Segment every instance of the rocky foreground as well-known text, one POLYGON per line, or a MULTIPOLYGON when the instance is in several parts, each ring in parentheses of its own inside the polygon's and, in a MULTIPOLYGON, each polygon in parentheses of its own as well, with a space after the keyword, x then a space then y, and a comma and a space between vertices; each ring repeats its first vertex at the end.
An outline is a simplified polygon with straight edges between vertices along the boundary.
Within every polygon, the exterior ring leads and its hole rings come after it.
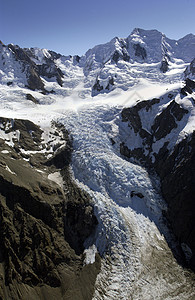
POLYGON ((1 238, 0 249, 0 299, 91 299, 93 293, 95 280, 100 268, 100 259, 96 254, 96 262, 85 266, 83 251, 83 242, 94 230, 97 224, 97 220, 93 213, 93 208, 90 202, 90 197, 78 188, 71 178, 69 170, 69 165, 71 157, 71 142, 65 129, 54 124, 53 133, 49 133, 52 138, 58 136, 60 141, 55 150, 51 155, 51 141, 46 145, 42 139, 43 132, 38 126, 27 120, 15 120, 0 118, 1 129, 5 134, 5 140, 0 139, 0 231, 1 238))
POLYGON ((32 48, 22 48, 14 44, 4 45, 0 40, 0 229, 0 299, 7 300, 46 299, 141 300, 160 299, 183 300, 194 300, 195 240, 194 204, 195 154, 195 35, 190 34, 177 41, 170 39, 156 30, 144 30, 136 27, 127 38, 114 38, 109 42, 90 49, 82 56, 65 56, 46 49, 32 48))

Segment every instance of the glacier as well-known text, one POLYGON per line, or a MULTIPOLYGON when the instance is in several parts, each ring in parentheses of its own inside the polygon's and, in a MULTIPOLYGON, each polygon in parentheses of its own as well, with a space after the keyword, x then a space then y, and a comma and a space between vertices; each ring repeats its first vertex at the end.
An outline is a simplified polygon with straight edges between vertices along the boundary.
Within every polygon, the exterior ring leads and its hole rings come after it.
MULTIPOLYGON (((179 91, 184 85, 186 66, 189 73, 190 63, 194 57, 194 35, 189 35, 178 41, 170 40, 157 31, 147 31, 136 28, 127 39, 115 38, 105 45, 99 45, 88 51, 79 61, 74 57, 61 56, 54 59, 55 65, 63 71, 62 86, 59 85, 54 77, 40 76, 46 90, 45 94, 39 90, 30 90, 31 94, 38 100, 39 105, 27 100, 26 95, 29 90, 26 85, 28 81, 19 62, 15 61, 14 54, 0 44, 4 57, 1 61, 0 107, 1 115, 5 117, 27 119, 39 125, 44 132, 43 137, 46 144, 48 140, 52 121, 63 124, 70 134, 73 141, 73 151, 71 165, 71 173, 76 183, 92 197, 95 213, 99 223, 94 234, 85 241, 85 264, 94 263, 96 251, 101 255, 101 270, 96 279, 93 300, 159 299, 193 299, 195 292, 193 285, 194 276, 191 272, 179 265, 172 252, 170 246, 177 248, 178 242, 168 227, 163 214, 167 209, 167 204, 161 194, 159 178, 146 169, 135 161, 127 159, 120 154, 120 144, 126 136, 129 129, 127 124, 122 123, 120 115, 123 107, 132 107, 140 101, 161 97, 169 93, 175 93, 177 102, 188 109, 189 113, 177 131, 171 133, 167 138, 171 141, 169 150, 171 151, 177 142, 194 131, 195 113, 193 102, 195 98, 194 92, 186 97, 179 97, 179 91), (168 70, 164 73, 159 70, 164 58, 168 61, 168 70), (132 56, 133 44, 140 44, 140 48, 132 56), (144 52, 142 48, 146 49, 147 56, 144 61, 144 52), (113 61, 113 54, 117 57, 118 61, 113 61), (94 89, 95 84, 100 90, 94 89), (189 50, 188 44, 193 45, 189 50), (112 77, 114 84, 110 83, 112 77)), ((52 55, 47 49, 28 49, 34 63, 42 66, 52 55)), ((142 127, 149 131, 154 117, 160 112, 159 107, 153 115, 142 115, 142 127)), ((140 142, 138 136, 133 135, 126 141, 130 149, 134 149, 140 142)), ((61 177, 57 173, 49 178, 62 186, 61 177)), ((0 130, 0 138, 6 139, 11 146, 13 136, 7 136, 0 130)), ((154 152, 158 152, 167 139, 153 145, 154 152)), ((169 103, 167 98, 160 109, 163 110, 169 103)))

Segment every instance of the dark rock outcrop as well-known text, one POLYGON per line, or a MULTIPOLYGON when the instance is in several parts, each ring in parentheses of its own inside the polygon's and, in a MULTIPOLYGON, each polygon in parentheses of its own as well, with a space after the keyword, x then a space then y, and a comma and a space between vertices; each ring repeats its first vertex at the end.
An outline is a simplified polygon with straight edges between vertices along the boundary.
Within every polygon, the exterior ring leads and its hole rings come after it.
POLYGON ((38 71, 38 69, 35 63, 33 62, 25 51, 25 50, 16 45, 9 44, 8 47, 11 50, 15 57, 15 59, 21 63, 23 68, 22 72, 26 72, 27 78, 28 88, 30 88, 32 90, 40 90, 45 91, 43 82, 39 76, 38 71))
POLYGON ((57 82, 61 87, 63 83, 62 79, 63 77, 64 76, 62 72, 56 65, 54 60, 60 58, 61 56, 62 55, 56 53, 53 51, 48 51, 51 56, 50 58, 44 57, 44 61, 41 63, 35 63, 36 59, 36 57, 33 51, 33 49, 29 49, 25 48, 23 49, 16 45, 9 44, 8 47, 12 52, 15 57, 15 59, 21 63, 22 67, 22 72, 25 72, 27 77, 27 87, 32 90, 40 90, 44 93, 46 93, 43 82, 41 79, 41 76, 48 78, 48 79, 55 78, 57 82))
POLYGON ((120 52, 116 50, 113 55, 112 58, 112 62, 113 60, 116 64, 119 60, 120 59, 121 59, 125 61, 129 62, 130 58, 129 53, 128 55, 127 51, 122 51, 122 54, 118 53, 120 52))
POLYGON ((93 85, 92 92, 92 96, 94 96, 98 93, 103 92, 107 92, 111 90, 114 85, 114 81, 113 77, 111 77, 109 78, 108 79, 105 87, 105 82, 103 87, 103 83, 102 86, 99 79, 97 79, 95 84, 93 85))
POLYGON ((112 58, 112 60, 116 63, 117 63, 120 57, 120 55, 118 51, 116 50, 113 55, 112 58))
MULTIPOLYGON (((177 128, 178 124, 189 111, 185 109, 174 100, 172 93, 166 96, 173 100, 161 111, 157 114, 149 131, 146 131, 142 126, 141 112, 152 110, 156 105, 160 104, 160 99, 155 99, 148 101, 142 101, 133 107, 123 109, 121 115, 123 123, 128 121, 129 131, 133 130, 138 137, 141 145, 129 150, 124 140, 120 145, 120 150, 121 154, 128 158, 133 159, 146 167, 151 171, 155 171, 160 178, 162 194, 168 205, 166 217, 170 223, 171 227, 181 246, 186 244, 191 250, 191 257, 187 263, 190 268, 195 270, 195 223, 194 219, 195 211, 194 198, 195 190, 194 186, 195 178, 195 132, 177 144, 170 151, 169 145, 169 141, 165 139, 157 153, 153 152, 153 144, 157 141, 163 140, 173 130, 177 128)), ((188 86, 193 87, 194 83, 191 81, 187 80, 188 86)))
POLYGON ((114 80, 112 76, 109 80, 107 85, 105 89, 109 91, 112 87, 114 84, 114 80))
POLYGON ((144 60, 147 56, 147 53, 144 47, 143 47, 139 44, 134 44, 133 47, 135 51, 135 56, 139 57, 144 60))
POLYGON ((116 50, 115 51, 112 56, 111 59, 111 61, 117 64, 120 59, 125 61, 128 62, 129 62, 130 58, 129 54, 127 48, 128 50, 128 44, 127 40, 116 38, 117 41, 120 45, 121 49, 120 51, 116 50))
POLYGON ((29 94, 26 94, 26 99, 31 101, 35 103, 36 104, 38 104, 39 103, 37 99, 34 99, 36 98, 31 95, 32 94, 27 93, 29 94))
POLYGON ((43 131, 41 130, 39 126, 28 120, 10 119, 0 117, 0 121, 1 127, 5 132, 7 134, 9 133, 18 131, 19 135, 18 139, 16 136, 13 139, 14 145, 14 149, 19 151, 19 147, 20 148, 27 151, 30 149, 32 151, 38 151, 40 150, 40 146, 42 139, 42 135, 43 131))
POLYGON ((77 62, 78 64, 79 62, 81 57, 77 55, 75 55, 75 59, 77 62))
POLYGON ((50 59, 46 59, 46 63, 39 65, 38 66, 38 71, 39 75, 45 77, 49 78, 49 79, 54 77, 60 86, 62 86, 63 82, 62 79, 64 75, 60 69, 56 67, 55 63, 50 59))
POLYGON ((139 111, 142 109, 146 109, 146 111, 149 111, 153 105, 160 102, 160 99, 155 98, 149 101, 142 101, 130 108, 127 108, 123 109, 121 114, 123 123, 124 122, 129 122, 129 123, 133 128, 135 133, 142 129, 142 125, 140 116, 139 115, 139 111))
POLYGON ((101 86, 99 80, 97 80, 92 89, 92 91, 102 92, 101 91, 103 90, 103 86, 101 86))
POLYGON ((192 94, 195 89, 195 81, 192 80, 188 78, 185 80, 185 84, 183 88, 181 88, 181 94, 185 96, 187 96, 188 92, 190 94, 192 94))
POLYGON ((164 73, 166 73, 168 71, 168 67, 169 65, 167 60, 165 58, 161 63, 160 70, 164 73))
POLYGON ((182 119, 184 115, 188 113, 188 111, 181 107, 174 99, 155 119, 154 123, 151 128, 154 136, 156 140, 160 140, 161 139, 170 133, 173 129, 177 127, 177 123, 176 122, 181 120, 182 119))
POLYGON ((93 208, 89 195, 78 188, 70 176, 69 167, 71 156, 71 142, 66 131, 63 127, 55 124, 56 133, 61 132, 65 144, 54 150, 54 158, 47 159, 47 149, 51 148, 47 144, 42 148, 42 131, 38 126, 27 120, 17 120, 0 118, 1 128, 7 135, 17 133, 20 138, 13 138, 11 142, 16 145, 12 147, 7 144, 8 140, 0 140, 0 233, 1 237, 0 252, 0 299, 91 299, 97 274, 100 269, 100 260, 97 254, 95 264, 84 266, 83 244, 87 237, 93 233, 97 224, 97 220, 93 212, 93 208), (63 177, 63 187, 49 178, 56 172, 61 172, 63 177), (25 155, 30 150, 35 151, 25 155))
POLYGON ((174 150, 170 153, 169 151, 159 154, 154 165, 156 171, 160 177, 161 181, 161 187, 162 193, 168 205, 167 217, 171 224, 173 231, 181 243, 184 243, 190 247, 192 254, 189 264, 191 268, 195 271, 195 222, 194 218, 195 212, 195 202, 194 204, 195 187, 194 183, 195 179, 195 131, 192 135, 183 140, 175 146, 174 150))
POLYGON ((186 69, 184 73, 186 79, 187 78, 190 76, 194 76, 195 74, 195 57, 190 64, 186 69))

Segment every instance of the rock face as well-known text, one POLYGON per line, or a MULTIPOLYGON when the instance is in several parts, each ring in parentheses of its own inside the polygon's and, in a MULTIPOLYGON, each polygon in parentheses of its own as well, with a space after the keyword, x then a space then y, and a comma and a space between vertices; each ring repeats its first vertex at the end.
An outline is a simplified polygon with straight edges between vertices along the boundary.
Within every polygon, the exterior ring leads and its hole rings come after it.
POLYGON ((36 65, 30 58, 27 53, 23 49, 16 45, 17 46, 15 46, 11 44, 7 46, 12 52, 15 57, 16 61, 17 61, 21 64, 23 69, 23 70, 21 71, 26 73, 27 83, 27 87, 31 89, 32 90, 36 90, 36 89, 44 91, 44 85, 38 73, 38 69, 36 65))
POLYGON ((161 64, 160 69, 163 73, 166 73, 168 71, 168 67, 169 65, 167 60, 163 60, 161 64))
POLYGON ((147 54, 145 48, 143 47, 139 44, 134 44, 133 47, 135 50, 135 56, 141 57, 143 60, 147 57, 147 54))
POLYGON ((192 252, 191 258, 189 262, 190 267, 195 271, 195 223, 194 219, 195 211, 194 197, 195 193, 195 188, 194 184, 195 180, 195 132, 193 134, 175 146, 173 153, 166 152, 156 161, 155 168, 160 177, 162 193, 168 204, 168 208, 167 217, 171 224, 175 235, 179 238, 180 243, 188 245, 192 252))
POLYGON ((58 83, 61 87, 63 83, 62 81, 63 75, 62 71, 58 68, 57 68, 55 64, 51 59, 47 59, 46 63, 41 65, 38 65, 38 71, 40 75, 41 76, 49 78, 49 79, 53 77, 56 78, 57 83, 58 83))
MULTIPOLYGON (((195 223, 194 218, 195 212, 194 197, 195 189, 194 185, 195 179, 195 131, 185 137, 177 140, 188 119, 190 114, 189 107, 185 106, 182 99, 178 103, 176 100, 177 93, 168 93, 160 98, 140 102, 136 105, 132 107, 123 109, 121 116, 122 123, 121 132, 121 136, 123 136, 123 141, 120 145, 120 150, 121 154, 140 163, 146 167, 152 172, 155 171, 160 178, 162 194, 168 205, 168 209, 166 215, 174 233, 178 239, 182 249, 187 248, 190 254, 187 260, 187 265, 195 271, 195 223), (130 133, 124 137, 123 122, 128 124, 125 130, 130 133)), ((186 82, 185 92, 189 96, 190 89, 194 89, 194 81, 187 79, 186 82)), ((179 92, 184 93, 184 89, 179 92)), ((193 106, 193 100, 190 105, 193 106)))
POLYGON ((185 85, 181 90, 181 94, 185 96, 187 96, 188 92, 190 94, 192 94, 195 89, 195 82, 192 80, 188 78, 185 80, 185 85))
POLYGON ((194 79, 195 73, 195 57, 190 64, 186 69, 184 73, 185 77, 186 78, 192 77, 190 78, 193 79, 194 79))
POLYGON ((140 77, 147 78, 153 82, 160 81, 169 82, 168 78, 165 73, 172 70, 171 79, 173 82, 179 78, 182 80, 182 73, 178 73, 173 70, 184 67, 185 63, 192 63, 186 68, 185 77, 193 80, 194 76, 195 35, 189 35, 177 41, 169 39, 162 33, 155 30, 144 30, 136 27, 127 38, 122 38, 116 37, 106 44, 98 45, 93 48, 88 50, 83 56, 65 56, 50 50, 35 48, 25 48, 23 49, 16 45, 11 44, 7 46, 0 42, 0 67, 2 72, 0 76, 1 81, 9 86, 17 85, 30 88, 32 91, 38 90, 44 94, 55 93, 63 95, 70 94, 70 90, 74 89, 76 86, 80 89, 84 82, 84 88, 79 95, 94 96, 100 93, 106 93, 116 88, 121 88, 125 90, 137 83, 140 77), (112 77, 114 80, 114 85, 108 82, 112 77))
POLYGON ((51 144, 43 141, 43 132, 38 126, 27 120, 15 120, 0 118, 0 130, 5 139, 0 139, 0 233, 1 237, 0 252, 0 299, 91 299, 96 276, 100 269, 100 261, 97 255, 95 264, 84 266, 83 244, 87 237, 93 233, 97 224, 97 220, 93 213, 93 208, 88 194, 80 190, 72 180, 69 171, 69 164, 71 157, 71 142, 65 129, 58 125, 53 125, 53 132, 49 134, 59 138, 58 145, 51 150, 51 144), (61 177, 61 183, 57 178, 61 177), (54 155, 50 156, 53 151, 54 155))
MULTIPOLYGON (((44 94, 46 92, 43 81, 41 77, 49 79, 54 78, 61 87, 63 83, 62 79, 64 75, 60 69, 55 65, 55 60, 62 56, 52 51, 47 51, 47 55, 42 57, 41 61, 39 61, 39 57, 36 57, 34 49, 23 49, 16 45, 8 44, 7 51, 11 52, 15 61, 18 62, 21 68, 21 74, 26 77, 26 87, 32 90, 41 90, 44 94)), ((15 66, 12 67, 15 68, 15 66)), ((11 81, 10 84, 11 86, 11 81)))
POLYGON ((114 85, 114 81, 113 77, 110 77, 109 79, 104 82, 103 81, 102 85, 100 85, 100 81, 98 78, 92 89, 92 96, 94 96, 100 93, 101 91, 105 93, 106 92, 107 92, 111 91, 114 85))
POLYGON ((174 99, 173 101, 171 101, 169 105, 157 116, 156 117, 153 124, 151 128, 154 137, 157 141, 163 138, 169 134, 174 128, 177 128, 177 121, 181 121, 184 115, 188 113, 188 110, 185 109, 181 107, 174 99))

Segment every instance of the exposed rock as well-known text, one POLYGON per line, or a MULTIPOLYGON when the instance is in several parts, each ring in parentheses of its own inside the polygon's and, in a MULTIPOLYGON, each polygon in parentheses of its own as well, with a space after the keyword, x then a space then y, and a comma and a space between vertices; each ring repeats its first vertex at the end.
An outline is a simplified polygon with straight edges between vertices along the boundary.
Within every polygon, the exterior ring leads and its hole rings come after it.
POLYGON ((103 86, 100 86, 99 80, 97 80, 92 89, 99 92, 103 90, 103 86))
POLYGON ((139 115, 139 111, 144 108, 148 111, 151 109, 152 105, 153 105, 160 102, 160 99, 155 98, 149 101, 142 101, 130 108, 127 108, 123 109, 121 114, 123 123, 124 122, 129 122, 130 125, 134 128, 134 132, 137 133, 140 129, 141 131, 142 127, 141 120, 139 115))
POLYGON ((10 44, 9 43, 8 48, 11 49, 15 56, 16 60, 26 62, 26 63, 33 64, 33 63, 30 58, 22 48, 21 48, 17 45, 10 44))
POLYGON ((81 57, 77 55, 76 54, 75 58, 78 63, 79 63, 81 57))
POLYGON ((187 79, 190 75, 191 76, 193 77, 195 74, 195 57, 190 64, 186 69, 184 73, 184 74, 187 79))
POLYGON ((9 43, 8 48, 12 50, 12 51, 15 56, 16 60, 17 60, 22 63, 23 68, 23 72, 26 72, 27 76, 28 87, 33 90, 40 90, 44 91, 44 85, 41 79, 38 74, 38 70, 36 65, 30 58, 27 54, 25 50, 16 45, 17 46, 10 44, 9 43))
POLYGON ((173 230, 180 242, 188 245, 192 251, 192 256, 190 262, 190 266, 195 272, 195 222, 194 218, 195 212, 194 198, 195 192, 195 171, 195 131, 193 134, 176 145, 173 152, 166 151, 163 155, 159 153, 158 158, 155 164, 155 169, 159 175, 161 180, 161 186, 163 195, 168 204, 168 211, 167 216, 172 226, 173 230))
POLYGON ((187 93, 192 94, 195 89, 195 81, 192 80, 188 78, 185 80, 185 85, 182 89, 181 87, 181 94, 185 96, 187 96, 187 93))
POLYGON ((135 51, 135 56, 140 57, 143 59, 144 59, 148 56, 147 55, 146 51, 144 47, 140 46, 140 44, 134 44, 133 47, 135 51))
POLYGON ((137 196, 138 197, 142 199, 143 198, 144 198, 143 194, 141 193, 137 193, 134 191, 131 192, 131 197, 137 196))
POLYGON ((110 138, 110 140, 113 146, 115 143, 116 143, 113 138, 110 138))
POLYGON ((125 61, 129 62, 130 58, 130 57, 126 49, 126 46, 124 45, 122 45, 122 53, 118 52, 120 51, 115 50, 114 54, 112 56, 112 62, 113 60, 116 64, 119 60, 120 59, 121 59, 125 61))
POLYGON ((39 100, 37 100, 30 94, 26 94, 26 99, 31 101, 35 103, 36 104, 40 103, 37 101, 39 100))
MULTIPOLYGON (((163 140, 173 129, 177 128, 178 124, 188 112, 187 110, 182 107, 174 100, 171 101, 155 118, 149 132, 142 127, 141 111, 147 111, 153 108, 152 104, 158 104, 161 99, 154 99, 151 101, 142 101, 133 107, 123 109, 121 114, 123 122, 128 122, 129 132, 133 129, 140 140, 140 145, 133 149, 129 149, 125 142, 120 144, 120 150, 121 154, 128 158, 133 159, 137 162, 154 171, 159 175, 161 182, 161 188, 163 196, 168 204, 167 218, 171 225, 172 229, 180 244, 184 243, 191 249, 192 253, 190 260, 188 262, 189 267, 195 270, 195 223, 194 219, 195 211, 194 198, 195 190, 194 186, 195 178, 195 151, 195 132, 179 143, 170 151, 168 146, 170 142, 165 140, 157 153, 153 153, 153 145, 156 141, 163 140), (155 160, 151 159, 154 154, 155 160)), ((187 80, 188 84, 192 89, 193 82, 187 80)), ((166 97, 173 99, 172 93, 166 97)))
POLYGON ((169 65, 167 60, 166 59, 161 62, 160 70, 164 73, 166 73, 168 71, 168 67, 169 65))
POLYGON ((123 59, 123 60, 128 62, 130 58, 128 54, 129 53, 123 52, 122 55, 116 50, 113 55, 112 58, 112 60, 116 63, 120 60, 118 59, 123 59))
POLYGON ((107 82, 107 85, 104 84, 104 87, 103 84, 100 84, 100 80, 98 79, 97 79, 95 84, 94 85, 92 89, 92 96, 93 96, 100 92, 107 92, 111 90, 114 84, 114 80, 113 77, 110 77, 107 82))
POLYGON ((4 43, 0 40, 0 45, 3 45, 1 46, 6 47, 4 43))
POLYGON ((36 151, 40 150, 40 144, 42 140, 42 133, 43 131, 36 125, 32 122, 28 120, 10 119, 0 117, 0 122, 2 130, 4 128, 5 133, 7 134, 12 132, 16 133, 20 136, 14 138, 14 148, 17 149, 18 147, 23 149, 24 150, 28 151, 29 149, 32 151, 36 151))
POLYGON ((38 74, 38 71, 36 67, 30 65, 28 66, 27 66, 28 82, 28 88, 30 88, 32 90, 43 90, 41 91, 45 92, 44 85, 38 74))
POLYGON ((40 76, 46 77, 50 79, 51 78, 55 77, 59 85, 62 86, 63 82, 62 79, 64 75, 60 69, 56 67, 55 63, 50 59, 46 59, 46 63, 39 65, 38 66, 38 71, 40 76))
POLYGON ((62 172, 62 175, 66 185, 65 190, 68 191, 68 199, 71 200, 67 202, 65 220, 65 228, 64 235, 65 233, 65 238, 73 249, 75 250, 77 254, 81 254, 84 249, 83 244, 86 239, 91 233, 95 228, 97 224, 97 220, 93 213, 93 208, 90 204, 89 200, 89 196, 85 192, 78 189, 71 179, 69 175, 67 177, 67 171, 65 167, 62 172))
POLYGON ((57 53, 54 51, 48 50, 48 51, 51 56, 53 60, 56 59, 62 58, 61 57, 62 55, 58 53, 57 53))
POLYGON ((114 85, 114 80, 112 76, 109 80, 107 85, 105 89, 108 90, 110 90, 113 85, 114 85))
POLYGON ((33 51, 33 49, 21 48, 19 46, 10 44, 8 47, 11 50, 14 55, 16 60, 20 62, 22 66, 22 72, 25 72, 27 77, 28 88, 32 90, 40 90, 44 93, 46 93, 43 82, 42 81, 40 77, 41 76, 46 77, 50 79, 52 78, 56 78, 56 80, 61 87, 63 83, 62 79, 63 77, 64 76, 62 72, 56 65, 54 61, 56 59, 60 58, 61 56, 62 55, 56 53, 53 51, 48 51, 51 56, 50 58, 45 57, 44 62, 40 64, 36 64, 35 61, 36 61, 36 57, 33 51))
POLYGON ((45 154, 41 152, 42 131, 38 126, 27 120, 15 120, 0 118, 1 130, 8 134, 20 131, 20 138, 12 141, 19 148, 17 153, 14 147, 10 147, 4 140, 0 139, 0 233, 1 237, 0 254, 0 299, 91 299, 97 274, 100 269, 100 260, 97 255, 95 263, 84 267, 83 244, 86 238, 93 233, 98 221, 94 215, 89 195, 78 188, 71 178, 68 165, 71 158, 71 142, 69 142, 68 133, 62 126, 56 127, 56 134, 62 130, 65 146, 56 149, 56 157, 48 163, 45 154), (48 175, 57 171, 62 171, 64 183, 63 190, 60 185, 49 179, 48 175), (28 154, 32 157, 36 156, 36 167, 30 164, 31 160, 23 160, 22 154, 24 150, 35 150, 36 154, 28 154))
POLYGON ((181 120, 182 118, 188 111, 183 108, 177 103, 173 100, 155 119, 154 123, 151 128, 153 132, 153 134, 156 140, 158 140, 164 137, 171 132, 171 130, 177 127, 177 123, 176 122, 181 120))

